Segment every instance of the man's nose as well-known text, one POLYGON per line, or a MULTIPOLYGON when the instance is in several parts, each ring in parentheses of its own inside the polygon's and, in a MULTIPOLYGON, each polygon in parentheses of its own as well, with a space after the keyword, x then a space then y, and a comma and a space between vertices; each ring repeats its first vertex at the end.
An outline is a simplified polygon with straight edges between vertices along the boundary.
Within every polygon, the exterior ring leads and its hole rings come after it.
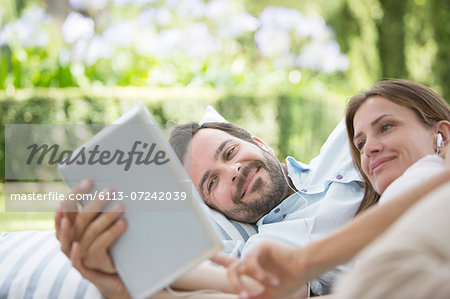
POLYGON ((240 169, 241 169, 241 165, 240 163, 236 163, 230 166, 231 179, 233 183, 235 182, 239 175, 240 169))

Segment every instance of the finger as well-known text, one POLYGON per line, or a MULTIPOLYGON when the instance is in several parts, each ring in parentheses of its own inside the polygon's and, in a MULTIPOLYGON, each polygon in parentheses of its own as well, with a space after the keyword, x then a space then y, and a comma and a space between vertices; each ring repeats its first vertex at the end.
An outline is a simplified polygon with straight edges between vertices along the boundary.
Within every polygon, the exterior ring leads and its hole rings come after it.
POLYGON ((108 252, 109 247, 122 235, 126 228, 126 224, 123 219, 119 219, 116 223, 96 239, 92 245, 89 247, 86 257, 91 256, 94 260, 87 258, 84 261, 86 266, 90 268, 96 269, 109 274, 114 274, 117 272, 113 262, 108 252), (101 268, 97 268, 99 259, 100 260, 104 261, 101 268), (103 254, 104 256, 100 258, 97 254, 103 254))
POLYGON ((236 260, 228 266, 227 276, 229 281, 231 285, 237 292, 239 294, 242 296, 248 296, 249 293, 239 273, 240 273, 241 262, 238 260, 236 260))
POLYGON ((73 241, 72 237, 70 224, 69 220, 65 217, 64 216, 61 220, 60 229, 60 234, 59 238, 61 249, 66 256, 70 258, 70 253, 72 241, 73 241))
POLYGON ((268 271, 261 266, 258 256, 253 256, 249 255, 246 259, 246 263, 241 266, 239 270, 239 275, 246 275, 250 276, 256 280, 264 285, 278 286, 280 282, 277 276, 269 271, 268 271))
MULTIPOLYGON (((75 240, 79 241, 83 235, 86 229, 94 220, 96 218, 101 214, 101 212, 108 203, 108 201, 100 200, 98 198, 94 198, 94 200, 85 205, 82 212, 78 213, 77 218, 74 225, 74 236, 75 240)), ((109 189, 105 189, 105 190, 100 191, 105 193, 110 192, 109 189)))
POLYGON ((96 280, 98 279, 98 275, 95 270, 91 270, 87 268, 83 265, 82 258, 82 252, 78 242, 74 242, 71 249, 70 258, 73 267, 78 270, 83 277, 95 284, 96 280))
POLYGON ((247 297, 244 297, 240 296, 239 299, 261 299, 274 298, 274 295, 270 293, 267 289, 262 290, 264 291, 254 294, 247 294, 247 297))
POLYGON ((107 206, 110 201, 106 200, 103 199, 107 198, 111 198, 110 196, 111 194, 109 193, 113 192, 113 189, 109 188, 104 188, 99 192, 93 200, 87 201, 87 203, 83 205, 83 211, 86 212, 102 212, 106 206, 107 206))
MULTIPOLYGON (((121 204, 117 204, 113 206, 110 212, 106 212, 101 214, 101 215, 91 222, 89 226, 85 230, 81 237, 80 244, 82 250, 86 250, 90 246, 92 242, 96 239, 109 227, 114 224, 115 221, 123 214, 123 210, 121 204)), ((111 233, 107 232, 104 238, 110 237, 111 233)), ((92 212, 87 214, 93 214, 92 212)))
POLYGON ((209 259, 213 262, 219 265, 221 265, 225 267, 227 267, 233 263, 234 262, 240 260, 237 258, 228 256, 228 255, 223 254, 219 254, 209 259))
POLYGON ((74 200, 78 194, 83 194, 87 193, 92 189, 93 185, 93 180, 83 180, 78 183, 74 185, 69 196, 65 200, 60 203, 60 208, 63 212, 63 216, 67 218, 71 224, 75 223, 78 213, 78 204, 77 206, 78 201, 74 200))
POLYGON ((60 228, 62 217, 63 219, 63 214, 61 210, 59 209, 58 208, 55 212, 54 220, 55 224, 55 235, 58 240, 60 240, 59 236, 60 232, 60 228))
POLYGON ((74 242, 71 250, 71 254, 70 258, 72 262, 72 266, 79 271, 82 276, 97 286, 97 287, 106 298, 123 298, 127 299, 131 297, 120 279, 117 275, 113 275, 105 274, 101 272, 87 268, 83 263, 83 259, 82 258, 83 254, 80 247, 78 242, 74 242))
MULTIPOLYGON (((93 185, 94 185, 92 180, 83 180, 78 183, 74 185, 69 196, 69 197, 74 198, 78 194, 83 194, 87 193, 92 189, 93 185)), ((63 200, 61 204, 61 209, 65 212, 76 212, 78 211, 77 202, 76 200, 63 200)))
POLYGON ((247 299, 251 297, 249 296, 251 296, 249 292, 245 290, 244 290, 240 292, 238 298, 239 299, 247 299))
POLYGON ((103 234, 98 237, 93 245, 94 250, 95 249, 109 249, 110 246, 122 235, 126 228, 126 221, 123 219, 119 219, 114 225, 103 234))

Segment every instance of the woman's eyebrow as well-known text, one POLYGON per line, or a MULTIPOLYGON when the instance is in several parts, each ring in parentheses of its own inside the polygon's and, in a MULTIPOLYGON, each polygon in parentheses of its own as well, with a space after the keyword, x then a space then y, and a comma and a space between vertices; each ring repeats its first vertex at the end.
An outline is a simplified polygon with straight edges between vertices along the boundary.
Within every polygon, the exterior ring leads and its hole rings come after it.
MULTIPOLYGON (((384 114, 380 116, 373 121, 372 121, 371 125, 372 127, 374 126, 380 121, 384 118, 391 115, 392 114, 384 114)), ((355 142, 355 140, 359 138, 359 137, 364 133, 360 132, 353 137, 353 142, 355 142)))

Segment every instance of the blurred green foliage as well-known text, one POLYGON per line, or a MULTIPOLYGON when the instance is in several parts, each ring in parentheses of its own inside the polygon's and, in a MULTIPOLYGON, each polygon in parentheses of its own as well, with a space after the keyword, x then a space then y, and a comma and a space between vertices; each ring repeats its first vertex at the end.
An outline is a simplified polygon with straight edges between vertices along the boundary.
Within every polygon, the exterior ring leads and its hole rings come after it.
MULTIPOLYGON (((290 155, 307 163, 318 153, 321 145, 343 114, 346 98, 383 78, 400 77, 420 82, 434 89, 450 102, 450 22, 450 2, 446 0, 322 0, 308 1, 286 0, 187 0, 171 1, 69 0, 2 0, 0 12, 0 178, 4 182, 4 126, 9 123, 52 124, 74 123, 99 124, 109 123, 138 102, 143 102, 155 115, 160 124, 175 124, 200 119, 206 105, 211 104, 230 121, 247 129, 253 134, 262 138, 272 146, 280 159, 290 155)), ((0 217, 9 224, 15 216, 3 213, 0 217)), ((23 215, 15 214, 19 220, 27 221, 23 215)))
POLYGON ((109 124, 138 102, 144 103, 152 112, 160 125, 171 125, 200 120, 207 105, 213 105, 229 121, 246 128, 253 134, 261 138, 274 148, 281 160, 288 155, 299 157, 304 161, 308 161, 318 153, 321 145, 341 117, 343 107, 338 100, 343 95, 335 93, 334 98, 327 98, 319 86, 309 86, 295 93, 280 94, 228 93, 220 92, 214 89, 126 88, 99 88, 95 91, 86 92, 78 88, 66 89, 38 89, 17 91, 12 98, 0 91, 0 111, 0 122, 2 126, 0 133, 0 177, 4 182, 5 166, 4 124, 69 124, 73 123, 94 124, 109 124), (289 140, 290 134, 296 137, 289 140))
MULTIPOLYGON (((45 212, 11 212, 7 213, 4 209, 4 199, 5 201, 4 193, 0 192, 0 234, 3 232, 7 232, 23 230, 49 230, 54 229, 53 213, 45 212)), ((2 191, 1 186, 0 184, 0 191, 2 191)))
MULTIPOLYGON (((0 134, 0 168, 1 178, 4 182, 5 166, 4 124, 13 124, 62 124, 66 123, 105 124, 110 123, 135 104, 144 103, 153 113, 158 122, 169 126, 194 120, 200 120, 207 105, 213 105, 229 121, 246 128, 254 135, 263 138, 275 151, 281 161, 289 154, 307 162, 318 153, 321 145, 342 116, 343 105, 338 99, 344 96, 338 92, 331 98, 326 97, 321 86, 306 86, 304 92, 300 90, 295 97, 294 93, 282 94, 226 93, 213 89, 151 88, 98 88, 94 91, 87 92, 77 88, 65 89, 51 88, 15 91, 13 98, 0 91, 0 112, 0 120, 2 127, 0 134), (295 138, 286 137, 292 134, 295 138)), ((0 191, 0 227, 0 232, 27 229, 53 229, 52 213, 32 213, 4 212, 4 194, 0 191)))

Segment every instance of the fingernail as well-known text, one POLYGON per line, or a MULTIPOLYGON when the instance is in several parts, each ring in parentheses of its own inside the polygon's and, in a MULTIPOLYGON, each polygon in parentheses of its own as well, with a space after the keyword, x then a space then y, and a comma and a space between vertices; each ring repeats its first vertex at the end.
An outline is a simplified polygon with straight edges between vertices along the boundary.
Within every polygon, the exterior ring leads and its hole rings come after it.
POLYGON ((60 222, 60 225, 61 229, 65 229, 67 224, 66 225, 66 221, 65 218, 62 218, 60 222))
POLYGON ((270 284, 273 286, 278 286, 280 282, 279 281, 277 278, 274 278, 270 279, 270 284))
POLYGON ((120 227, 124 225, 124 220, 122 219, 118 219, 120 220, 117 220, 115 224, 120 227))
POLYGON ((75 251, 77 247, 77 242, 73 242, 71 246, 71 251, 75 251))
POLYGON ((80 188, 84 189, 88 189, 90 184, 90 181, 88 180, 82 180, 80 183, 80 188))
POLYGON ((113 212, 120 212, 122 211, 122 207, 121 204, 117 203, 111 208, 112 213, 113 212))
POLYGON ((241 291, 239 295, 239 298, 243 299, 247 299, 249 296, 248 292, 246 291, 241 291))

